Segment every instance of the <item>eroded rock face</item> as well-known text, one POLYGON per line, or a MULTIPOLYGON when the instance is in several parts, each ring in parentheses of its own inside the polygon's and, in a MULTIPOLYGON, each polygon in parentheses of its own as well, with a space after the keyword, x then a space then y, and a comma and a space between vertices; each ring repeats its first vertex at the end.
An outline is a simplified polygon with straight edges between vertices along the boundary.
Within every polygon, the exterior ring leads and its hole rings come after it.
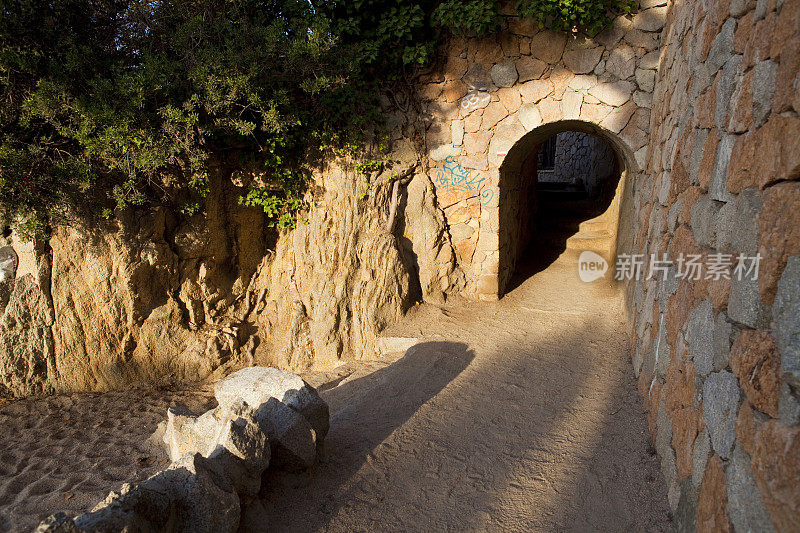
MULTIPOLYGON (((236 200, 248 184, 221 168, 216 171, 205 214, 182 221, 162 208, 147 214, 122 213, 118 219, 92 228, 57 227, 47 243, 37 243, 24 258, 33 265, 16 268, 18 243, 0 237, 0 247, 8 244, 0 290, 0 396, 21 396, 50 391, 103 391, 163 378, 192 381, 257 363, 297 370, 335 365, 342 356, 372 355, 375 336, 420 298, 443 302, 445 293, 460 283, 444 220, 427 176, 417 175, 402 191, 395 233, 389 234, 385 228, 390 200, 389 169, 367 186, 346 161, 318 172, 306 198, 312 206, 296 229, 272 234, 260 210, 239 206, 236 200)), ((396 169, 408 168, 417 158, 409 143, 399 145, 396 169)))

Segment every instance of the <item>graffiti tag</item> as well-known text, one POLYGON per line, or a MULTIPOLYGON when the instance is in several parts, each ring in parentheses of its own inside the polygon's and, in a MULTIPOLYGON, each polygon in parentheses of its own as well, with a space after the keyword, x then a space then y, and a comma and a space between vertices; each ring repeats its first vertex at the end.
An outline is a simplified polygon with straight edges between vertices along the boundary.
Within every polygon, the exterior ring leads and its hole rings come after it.
POLYGON ((457 190, 470 192, 474 192, 482 205, 486 205, 493 199, 494 191, 489 187, 485 176, 481 178, 481 173, 468 169, 463 168, 460 163, 456 163, 453 156, 448 156, 443 162, 441 168, 436 171, 435 178, 435 183, 437 187, 446 190, 457 190))
POLYGON ((469 112, 475 109, 487 106, 492 96, 487 92, 478 89, 472 85, 470 85, 468 94, 461 100, 461 107, 465 112, 469 112))

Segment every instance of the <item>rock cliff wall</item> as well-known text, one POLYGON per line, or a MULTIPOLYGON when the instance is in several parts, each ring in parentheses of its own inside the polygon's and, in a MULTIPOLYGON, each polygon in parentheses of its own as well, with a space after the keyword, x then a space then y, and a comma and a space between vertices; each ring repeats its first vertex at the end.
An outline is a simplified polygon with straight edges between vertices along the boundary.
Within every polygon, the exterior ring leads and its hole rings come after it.
POLYGON ((286 369, 329 368, 343 357, 372 356, 375 335, 422 298, 440 302, 461 283, 440 209, 436 207, 432 184, 424 173, 410 172, 410 182, 399 189, 398 218, 392 234, 386 230, 392 191, 391 175, 419 166, 418 158, 409 141, 396 142, 393 167, 367 181, 346 161, 333 161, 313 176, 306 199, 310 207, 296 229, 279 232, 268 229, 263 212, 238 205, 238 196, 244 191, 242 178, 221 166, 215 170, 205 215, 182 221, 163 208, 146 213, 123 213, 113 222, 55 228, 51 239, 34 247, 7 236, 2 239, 17 252, 14 270, 0 282, 0 393, 10 397, 55 391, 108 390, 143 381, 200 379, 258 362, 286 369))

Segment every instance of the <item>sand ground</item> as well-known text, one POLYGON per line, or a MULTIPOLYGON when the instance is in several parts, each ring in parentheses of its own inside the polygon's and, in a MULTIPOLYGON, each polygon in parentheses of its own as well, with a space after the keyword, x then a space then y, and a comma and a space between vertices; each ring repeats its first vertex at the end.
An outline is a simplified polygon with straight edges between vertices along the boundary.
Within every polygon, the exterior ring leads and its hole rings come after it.
MULTIPOLYGON (((499 302, 454 302, 442 307, 422 304, 386 334, 420 338, 420 343, 404 354, 393 354, 371 362, 346 363, 334 373, 305 375, 331 406, 331 427, 319 464, 307 474, 267 473, 260 506, 252 506, 245 519, 248 531, 662 531, 671 528, 664 483, 650 439, 627 352, 626 325, 619 292, 603 282, 585 284, 578 280, 574 252, 567 252, 548 269, 523 282, 499 302)), ((145 388, 99 395, 74 395, 16 401, 0 406, 0 530, 24 531, 55 510, 77 513, 89 508, 124 481, 140 479, 157 470, 165 456, 144 443, 171 404, 183 403, 200 412, 214 403, 208 386, 183 390, 145 388)))

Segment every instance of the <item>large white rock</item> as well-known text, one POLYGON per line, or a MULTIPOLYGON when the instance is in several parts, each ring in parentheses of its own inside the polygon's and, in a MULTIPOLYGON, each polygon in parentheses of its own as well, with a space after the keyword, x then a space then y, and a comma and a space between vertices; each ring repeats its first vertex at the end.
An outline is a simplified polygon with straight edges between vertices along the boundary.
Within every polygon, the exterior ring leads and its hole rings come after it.
POLYGON ((208 450, 207 456, 217 472, 221 472, 234 487, 240 496, 254 497, 258 494, 261 484, 261 475, 270 464, 271 450, 267 433, 257 419, 257 412, 242 401, 226 411, 217 407, 215 416, 219 421, 218 429, 208 450))

